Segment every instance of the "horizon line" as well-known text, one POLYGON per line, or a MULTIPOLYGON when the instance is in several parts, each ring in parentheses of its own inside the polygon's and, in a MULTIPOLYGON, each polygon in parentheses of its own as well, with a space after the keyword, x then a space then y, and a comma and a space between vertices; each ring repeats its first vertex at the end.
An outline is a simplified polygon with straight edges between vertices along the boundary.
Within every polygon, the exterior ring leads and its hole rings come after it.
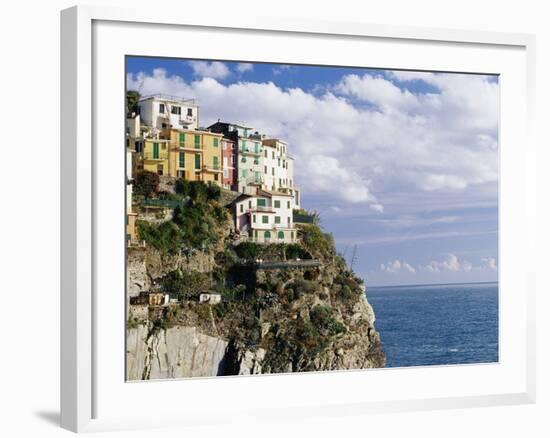
POLYGON ((368 292, 369 287, 381 288, 388 287, 400 287, 423 286, 449 286, 449 285, 484 284, 498 283, 498 279, 494 281, 488 281, 466 282, 461 282, 439 283, 430 283, 408 284, 384 285, 378 285, 366 286, 367 292, 368 292))

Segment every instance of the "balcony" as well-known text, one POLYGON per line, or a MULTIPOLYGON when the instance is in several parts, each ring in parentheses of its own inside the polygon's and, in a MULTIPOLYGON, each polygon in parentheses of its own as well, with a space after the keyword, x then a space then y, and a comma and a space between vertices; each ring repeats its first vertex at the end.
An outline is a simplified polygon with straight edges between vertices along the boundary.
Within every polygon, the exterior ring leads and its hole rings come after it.
POLYGON ((273 213, 275 213, 275 210, 270 206, 256 206, 247 210, 248 213, 253 212, 273 213))
POLYGON ((150 153, 146 153, 143 155, 143 159, 147 161, 164 161, 168 159, 168 158, 167 154, 162 154, 155 156, 154 154, 150 153))
POLYGON ((256 152, 253 150, 249 148, 244 148, 246 149, 240 148, 239 151, 239 153, 243 155, 247 155, 257 157, 259 157, 261 153, 261 149, 258 150, 258 152, 256 152))
POLYGON ((198 149, 195 145, 191 146, 187 145, 178 145, 172 150, 177 151, 184 151, 191 152, 202 153, 203 152, 203 148, 201 144, 198 149))
POLYGON ((216 173, 222 173, 222 169, 221 166, 217 165, 217 166, 212 165, 212 166, 207 165, 203 165, 203 171, 207 172, 216 173))
POLYGON ((186 127, 196 122, 196 117, 194 116, 181 116, 179 123, 181 126, 186 127))

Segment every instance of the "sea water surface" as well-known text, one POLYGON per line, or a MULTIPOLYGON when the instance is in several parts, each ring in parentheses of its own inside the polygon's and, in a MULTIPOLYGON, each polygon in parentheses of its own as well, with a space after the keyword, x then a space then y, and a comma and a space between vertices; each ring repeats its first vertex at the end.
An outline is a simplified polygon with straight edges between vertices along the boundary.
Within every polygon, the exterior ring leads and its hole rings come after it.
POLYGON ((376 287, 368 287, 367 297, 374 309, 376 317, 375 327, 380 334, 386 357, 386 367, 396 367, 498 362, 498 283, 471 283, 466 284, 396 286, 376 287))

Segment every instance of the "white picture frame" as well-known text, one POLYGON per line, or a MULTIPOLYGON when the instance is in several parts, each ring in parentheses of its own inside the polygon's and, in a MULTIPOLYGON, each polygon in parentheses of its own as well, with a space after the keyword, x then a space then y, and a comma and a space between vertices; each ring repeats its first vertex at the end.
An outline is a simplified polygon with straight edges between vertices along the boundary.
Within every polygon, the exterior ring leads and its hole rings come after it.
MULTIPOLYGON (((114 411, 104 399, 121 404, 120 392, 106 383, 117 379, 122 392, 131 387, 129 397, 137 397, 149 390, 156 395, 173 391, 169 385, 186 385, 186 391, 219 391, 222 401, 224 392, 242 390, 243 394, 271 389, 274 405, 263 409, 248 401, 231 413, 214 408, 217 423, 245 419, 247 415, 268 418, 287 415, 296 418, 332 415, 361 415, 365 413, 529 403, 535 401, 535 342, 534 275, 529 253, 534 255, 535 229, 535 145, 533 135, 535 39, 531 35, 385 26, 362 23, 323 22, 247 16, 227 23, 224 17, 190 10, 179 13, 158 8, 145 11, 107 7, 77 6, 61 12, 61 393, 61 426, 76 432, 201 424, 213 417, 212 409, 205 416, 185 408, 151 416, 114 411), (104 362, 109 348, 125 348, 119 336, 107 347, 103 333, 117 324, 108 317, 98 319, 98 314, 123 318, 121 313, 102 311, 107 301, 96 297, 103 283, 112 278, 103 274, 102 239, 106 239, 100 205, 110 202, 105 196, 106 174, 123 184, 116 167, 110 168, 94 148, 101 135, 96 126, 107 116, 119 124, 122 137, 124 117, 97 109, 106 99, 96 93, 106 63, 97 62, 105 50, 104 38, 123 33, 112 26, 147 28, 151 34, 176 31, 180 28, 218 36, 231 30, 242 36, 250 33, 259 39, 264 33, 286 45, 286 38, 333 38, 341 43, 366 41, 391 45, 407 44, 429 52, 452 45, 466 54, 470 50, 484 50, 505 58, 510 53, 510 82, 503 82, 504 91, 515 87, 515 94, 503 99, 504 145, 510 139, 521 140, 521 147, 507 146, 501 158, 500 210, 501 274, 499 281, 505 290, 514 290, 513 304, 519 307, 515 322, 517 334, 509 348, 518 347, 517 359, 501 377, 512 383, 483 387, 484 374, 498 374, 498 368, 484 370, 480 367, 422 368, 413 370, 365 371, 330 373, 309 373, 305 375, 211 379, 131 384, 120 380, 120 372, 107 376, 104 362), (348 391, 354 381, 362 381, 368 372, 367 388, 376 387, 376 382, 413 378, 421 383, 430 379, 464 379, 479 379, 480 390, 476 392, 466 386, 451 393, 433 390, 429 396, 418 396, 414 389, 407 393, 398 390, 370 399, 363 394, 352 394, 348 391), (310 389, 326 384, 339 386, 327 395, 313 394, 286 404, 282 389, 299 386, 310 389), (504 270, 513 263, 517 266, 511 273, 504 270), (511 208, 520 201, 523 208, 511 208)), ((474 58, 463 71, 498 73, 499 61, 478 60, 478 70, 474 58)), ((434 57, 424 68, 458 72, 449 59, 434 57)), ((401 58, 377 67, 409 68, 404 51, 401 58)), ((112 57, 125 52, 124 43, 113 38, 112 57)), ((242 60, 263 58, 251 47, 242 60)), ((511 321, 501 322, 501 333, 512 333, 511 321)), ((123 226, 116 221, 112 228, 123 237, 123 226)), ((507 369, 507 357, 496 366, 507 369)), ((116 370, 125 366, 113 358, 116 370)), ((200 57, 200 46, 190 57, 200 57)), ((123 301, 124 291, 120 290, 119 301, 123 301)))

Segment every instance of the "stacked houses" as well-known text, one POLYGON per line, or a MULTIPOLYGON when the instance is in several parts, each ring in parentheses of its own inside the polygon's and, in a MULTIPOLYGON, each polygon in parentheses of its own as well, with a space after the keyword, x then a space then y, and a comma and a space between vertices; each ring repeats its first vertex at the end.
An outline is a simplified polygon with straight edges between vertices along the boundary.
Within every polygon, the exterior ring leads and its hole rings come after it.
POLYGON ((127 120, 127 156, 129 174, 128 179, 128 239, 135 238, 135 214, 132 209, 131 194, 132 175, 141 170, 157 173, 161 178, 182 178, 186 180, 210 182, 240 194, 232 204, 236 231, 244 239, 261 243, 274 242, 292 243, 298 238, 293 220, 293 211, 300 207, 300 191, 294 184, 294 158, 288 154, 288 145, 283 140, 269 137, 249 127, 234 123, 219 121, 206 128, 200 127, 199 106, 197 100, 157 94, 143 97, 138 102, 139 112, 127 120))

